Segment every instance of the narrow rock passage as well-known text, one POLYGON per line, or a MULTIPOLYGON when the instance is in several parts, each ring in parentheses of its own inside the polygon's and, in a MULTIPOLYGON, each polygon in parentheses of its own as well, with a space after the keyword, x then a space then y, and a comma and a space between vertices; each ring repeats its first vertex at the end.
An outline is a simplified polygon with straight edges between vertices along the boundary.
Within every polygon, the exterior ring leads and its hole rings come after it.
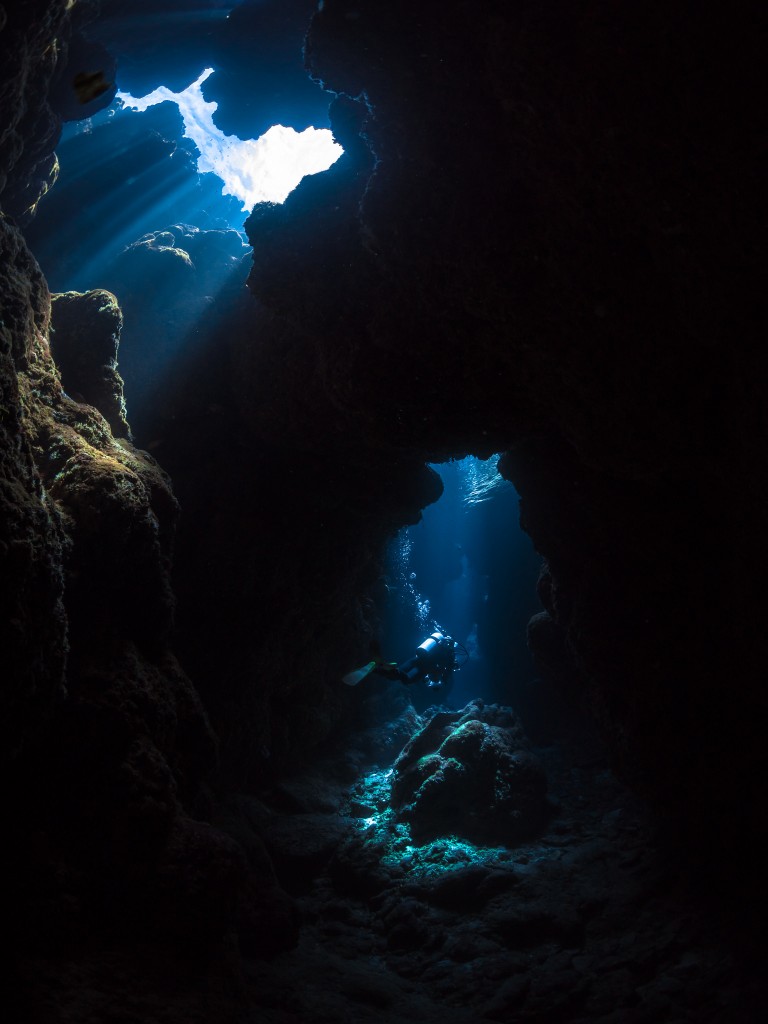
MULTIPOLYGON (((280 812, 259 805, 265 836, 283 882, 294 895, 303 922, 297 948, 272 960, 248 962, 248 982, 254 1006, 249 1024, 341 1024, 363 1022, 464 1024, 474 1020, 619 1024, 706 1022, 737 1024, 757 1019, 758 982, 713 911, 688 883, 685 864, 658 844, 644 806, 615 779, 595 738, 581 734, 535 749, 548 778, 550 817, 538 837, 510 848, 481 848, 454 838, 408 847, 399 861, 389 855, 373 818, 352 817, 372 809, 360 800, 361 784, 343 785, 354 755, 328 760, 314 772, 283 784, 269 799, 280 812)), ((380 763, 362 777, 374 803, 390 771, 380 763)))

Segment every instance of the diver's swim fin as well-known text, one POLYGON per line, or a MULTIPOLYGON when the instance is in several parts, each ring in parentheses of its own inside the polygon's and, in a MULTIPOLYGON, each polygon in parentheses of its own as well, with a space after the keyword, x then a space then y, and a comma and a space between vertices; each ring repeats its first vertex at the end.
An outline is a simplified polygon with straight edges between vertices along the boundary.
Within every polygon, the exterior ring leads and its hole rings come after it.
POLYGON ((362 667, 343 676, 343 682, 350 686, 356 686, 374 670, 378 663, 374 660, 362 667))
POLYGON ((386 678, 402 678, 396 662, 385 662, 380 659, 375 659, 359 669, 349 673, 343 677, 343 682, 350 686, 355 686, 370 674, 377 671, 386 678))

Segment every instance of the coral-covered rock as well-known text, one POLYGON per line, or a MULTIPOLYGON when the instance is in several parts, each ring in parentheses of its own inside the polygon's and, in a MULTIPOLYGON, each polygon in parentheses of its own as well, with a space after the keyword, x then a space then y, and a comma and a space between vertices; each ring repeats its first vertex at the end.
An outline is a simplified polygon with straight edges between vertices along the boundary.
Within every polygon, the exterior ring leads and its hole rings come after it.
POLYGON ((115 296, 103 290, 95 290, 84 294, 76 292, 61 293, 52 297, 52 318, 51 351, 62 377, 62 383, 66 392, 76 400, 94 406, 107 419, 114 437, 130 437, 130 432, 126 416, 122 377, 117 373, 117 357, 123 318, 115 296))
POLYGON ((151 457, 115 440, 105 419, 93 407, 77 403, 60 393, 52 362, 47 367, 40 363, 22 391, 36 414, 29 419, 28 431, 43 482, 65 521, 70 540, 68 601, 72 628, 92 629, 97 622, 103 623, 109 636, 126 637, 139 627, 147 630, 144 639, 162 643, 168 638, 173 605, 168 578, 170 547, 178 508, 167 479, 151 457))
MULTIPOLYGON (((2 521, 4 669, 11 684, 3 689, 6 748, 26 786, 6 794, 16 887, 9 912, 22 942, 31 946, 87 934, 92 926, 115 933, 144 928, 171 903, 169 933, 213 938, 235 927, 235 893, 246 884, 238 865, 244 854, 232 841, 188 822, 180 802, 196 805, 203 780, 215 763, 216 743, 197 693, 168 648, 174 604, 169 582, 170 558, 178 506, 167 477, 151 457, 115 435, 100 410, 65 394, 49 345, 51 300, 40 271, 16 230, 0 219, 4 298, 0 358, 3 444, 0 471, 2 521), (150 915, 146 892, 158 896, 150 915)), ((88 371, 73 354, 77 334, 86 339, 90 328, 101 368, 111 360, 120 312, 111 295, 64 296, 71 332, 63 352, 88 386, 88 371)), ((119 414, 120 379, 113 367, 105 390, 94 386, 87 396, 119 414)))
POLYGON ((400 817, 410 823, 413 835, 420 839, 453 834, 480 841, 515 842, 533 834, 544 822, 546 815, 546 780, 539 763, 525 747, 525 740, 512 712, 475 702, 459 713, 438 713, 410 742, 395 763, 392 799, 400 817))
POLYGON ((42 485, 35 464, 18 377, 19 368, 28 367, 42 331, 46 330, 47 287, 38 267, 17 231, 0 217, 0 286, 3 296, 0 330, 0 578, 0 645, 3 661, 2 713, 0 717, 4 755, 14 757, 22 749, 27 738, 47 721, 63 691, 67 641, 67 623, 63 600, 63 559, 67 541, 57 505, 42 485))

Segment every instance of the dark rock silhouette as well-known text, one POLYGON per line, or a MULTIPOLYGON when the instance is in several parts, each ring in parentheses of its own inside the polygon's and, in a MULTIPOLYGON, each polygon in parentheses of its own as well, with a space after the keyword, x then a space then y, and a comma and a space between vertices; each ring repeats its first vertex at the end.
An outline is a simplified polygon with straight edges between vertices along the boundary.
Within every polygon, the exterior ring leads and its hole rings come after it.
POLYGON ((71 396, 98 409, 107 420, 115 437, 127 437, 130 433, 126 417, 122 380, 116 369, 120 333, 122 326, 122 314, 114 296, 102 289, 83 294, 75 292, 61 293, 52 297, 51 315, 52 319, 51 351, 62 378, 63 387, 71 396))
POLYGON ((536 760, 530 753, 514 712, 478 702, 457 713, 439 712, 407 745, 393 765, 392 797, 399 816, 410 823, 413 835, 420 839, 455 834, 482 842, 517 842, 534 834, 546 819, 546 780, 536 760))

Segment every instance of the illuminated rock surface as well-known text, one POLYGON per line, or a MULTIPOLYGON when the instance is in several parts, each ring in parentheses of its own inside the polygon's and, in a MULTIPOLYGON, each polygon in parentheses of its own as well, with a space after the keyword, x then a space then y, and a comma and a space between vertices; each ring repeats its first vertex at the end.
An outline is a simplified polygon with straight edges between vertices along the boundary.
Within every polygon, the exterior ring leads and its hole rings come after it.
POLYGON ((62 385, 69 395, 98 409, 107 420, 115 437, 125 437, 129 435, 123 390, 123 382, 116 369, 120 333, 122 326, 122 314, 114 296, 102 289, 84 294, 75 292, 59 294, 52 299, 52 328, 51 347, 54 360, 62 378, 62 385))
POLYGON ((530 754, 518 720, 511 710, 477 703, 459 712, 437 714, 406 746, 394 764, 393 800, 400 817, 409 823, 413 834, 421 838, 457 834, 480 840, 514 843, 534 833, 546 818, 546 781, 536 759, 530 754))
MULTIPOLYGON (((248 979, 261 993, 266 1021, 344 1019, 345 1013, 363 1021, 536 1021, 562 1019, 578 1024, 675 1020, 740 1020, 760 990, 737 982, 739 953, 723 955, 721 935, 701 918, 695 886, 659 848, 647 810, 612 776, 600 745, 578 730, 576 740, 560 735, 558 744, 535 749, 547 776, 552 815, 536 837, 508 847, 476 845, 453 834, 417 843, 391 810, 392 768, 372 766, 331 812, 328 787, 314 804, 308 799, 280 821, 281 832, 303 840, 303 873, 286 878, 304 923, 297 948, 265 964, 251 964, 248 979), (346 835, 332 856, 318 854, 330 828, 346 835), (305 829, 315 821, 316 839, 307 843, 305 829)), ((298 778, 291 784, 307 795, 321 778, 339 785, 347 770, 342 762, 324 761, 317 774, 298 778)), ((269 843, 270 811, 262 804, 260 816, 269 843)))

